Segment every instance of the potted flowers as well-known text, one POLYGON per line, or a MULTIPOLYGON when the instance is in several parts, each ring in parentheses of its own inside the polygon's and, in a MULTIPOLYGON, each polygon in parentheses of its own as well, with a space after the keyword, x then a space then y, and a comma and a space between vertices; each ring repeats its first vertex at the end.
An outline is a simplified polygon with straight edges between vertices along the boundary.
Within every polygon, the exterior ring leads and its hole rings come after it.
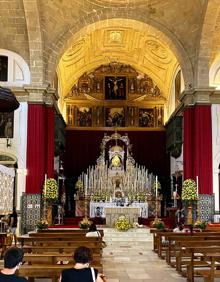
POLYGON ((184 180, 182 188, 182 194, 181 198, 184 203, 186 208, 187 208, 187 223, 188 225, 192 225, 193 221, 193 205, 198 199, 197 193, 197 189, 196 182, 192 179, 188 179, 184 180))
POLYGON ((48 224, 47 220, 43 219, 41 219, 41 220, 36 222, 36 230, 39 231, 45 230, 48 229, 48 224))
POLYGON ((120 231, 126 231, 131 228, 131 226, 128 219, 123 215, 121 216, 117 219, 117 220, 115 224, 116 229, 120 231))
POLYGON ((82 229, 88 229, 92 222, 86 217, 82 219, 79 223, 79 227, 82 229))
POLYGON ((193 201, 197 200, 197 189, 195 181, 192 179, 188 179, 184 180, 182 188, 182 200, 189 201, 193 201))

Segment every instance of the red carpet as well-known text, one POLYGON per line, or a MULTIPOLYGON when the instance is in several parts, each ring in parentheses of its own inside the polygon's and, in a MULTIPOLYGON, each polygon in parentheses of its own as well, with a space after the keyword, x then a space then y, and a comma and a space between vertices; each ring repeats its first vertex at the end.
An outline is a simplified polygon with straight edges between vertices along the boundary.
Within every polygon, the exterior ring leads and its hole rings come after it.
MULTIPOLYGON (((79 228, 79 222, 84 218, 80 217, 70 217, 68 218, 64 218, 64 224, 60 225, 53 225, 49 227, 53 228, 79 228)), ((175 227, 175 223, 173 219, 166 217, 164 217, 160 219, 163 221, 164 221, 166 227, 169 228, 173 228, 175 227)), ((149 227, 151 222, 155 219, 153 218, 146 218, 148 219, 143 218, 139 218, 138 221, 139 224, 142 224, 149 227)), ((105 225, 105 219, 101 218, 92 218, 91 221, 92 221, 97 225, 105 225)))

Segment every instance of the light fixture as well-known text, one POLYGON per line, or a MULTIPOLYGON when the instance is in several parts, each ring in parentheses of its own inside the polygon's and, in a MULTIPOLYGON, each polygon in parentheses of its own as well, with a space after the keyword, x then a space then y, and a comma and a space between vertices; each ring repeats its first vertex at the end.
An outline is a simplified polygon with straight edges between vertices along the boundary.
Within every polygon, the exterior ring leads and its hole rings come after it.
POLYGON ((11 147, 11 139, 7 137, 6 141, 6 145, 7 147, 11 147))

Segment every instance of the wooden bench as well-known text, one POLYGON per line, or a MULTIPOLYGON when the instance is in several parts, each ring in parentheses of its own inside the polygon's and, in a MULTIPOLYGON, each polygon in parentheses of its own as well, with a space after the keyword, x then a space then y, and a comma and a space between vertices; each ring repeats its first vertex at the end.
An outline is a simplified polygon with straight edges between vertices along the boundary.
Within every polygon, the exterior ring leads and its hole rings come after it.
POLYGON ((200 267, 207 267, 207 262, 204 261, 204 254, 208 252, 208 250, 220 250, 220 240, 216 241, 211 241, 207 240, 209 241, 189 241, 185 243, 183 242, 180 243, 181 246, 180 249, 176 255, 176 270, 181 274, 184 276, 187 276, 188 281, 193 281, 194 273, 194 269, 200 267), (186 271, 183 270, 183 268, 186 268, 186 271))
MULTIPOLYGON (((72 262, 73 260, 73 253, 64 253, 54 252, 52 253, 26 253, 25 252, 23 261, 28 264, 53 264, 51 265, 58 264, 66 264, 66 262, 72 262)), ((97 253, 96 253, 94 254, 93 255, 93 264, 97 264, 101 263, 101 255, 97 253)))
MULTIPOLYGON (((77 247, 81 246, 82 244, 81 245, 71 246, 46 246, 48 247, 42 246, 31 246, 33 245, 27 246, 23 246, 22 249, 23 249, 25 253, 53 253, 51 252, 60 253, 73 253, 77 247)), ((86 246, 90 248, 92 250, 93 254, 98 253, 102 254, 102 247, 100 246, 88 245, 88 244, 84 246, 86 246)))
MULTIPOLYGON (((21 276, 30 278, 27 280, 32 281, 34 281, 34 278, 51 278, 53 282, 57 282, 59 279, 62 270, 71 268, 74 265, 72 264, 62 264, 50 265, 44 264, 43 268, 42 265, 43 264, 35 264, 33 265, 23 264, 18 271, 18 275, 21 276)), ((102 271, 102 267, 103 266, 99 265, 92 264, 91 266, 98 269, 101 273, 102 271)))
POLYGON ((50 237, 43 238, 45 237, 35 237, 23 236, 19 236, 18 238, 18 242, 22 245, 20 246, 29 245, 37 245, 42 246, 56 245, 56 244, 60 245, 62 244, 66 246, 69 245, 74 245, 74 243, 78 243, 81 242, 86 243, 86 242, 95 244, 96 245, 102 244, 102 238, 100 237, 88 237, 70 238, 60 237, 56 238, 50 237))
POLYGON ((220 234, 215 233, 203 232, 199 233, 175 233, 177 234, 173 233, 172 235, 166 235, 165 238, 167 240, 168 244, 166 251, 166 262, 171 265, 171 261, 172 253, 176 254, 175 253, 177 250, 178 252, 178 246, 174 243, 177 241, 194 241, 213 240, 219 240, 220 238, 220 234))
MULTIPOLYGON (((41 232, 37 232, 33 231, 29 232, 26 236, 28 235, 30 237, 63 237, 72 237, 82 235, 80 236, 85 236, 88 231, 87 230, 79 229, 74 229, 72 230, 42 230, 41 232)), ((104 236, 104 232, 102 229, 98 230, 98 231, 102 237, 104 236)))

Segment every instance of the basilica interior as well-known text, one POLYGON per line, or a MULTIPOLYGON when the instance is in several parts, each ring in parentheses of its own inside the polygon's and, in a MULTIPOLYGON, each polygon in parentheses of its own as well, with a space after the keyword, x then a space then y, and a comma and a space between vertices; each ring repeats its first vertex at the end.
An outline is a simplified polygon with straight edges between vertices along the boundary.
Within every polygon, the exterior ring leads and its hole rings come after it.
MULTIPOLYGON (((177 219, 176 212, 184 207, 182 192, 184 180, 191 179, 196 184, 196 210, 192 216, 205 222, 219 222, 220 196, 220 50, 220 2, 213 0, 187 0, 183 1, 169 0, 71 0, 5 0, 0 3, 0 144, 0 215, 4 217, 11 214, 14 206, 18 213, 17 235, 22 235, 34 229, 39 220, 46 218, 50 226, 76 224, 83 218, 91 218, 99 225, 114 228, 115 222, 120 214, 125 214, 131 222, 149 227, 152 220, 161 218, 171 227, 175 226, 177 219), (46 182, 55 179, 57 192, 51 193, 46 182), (45 203, 47 199, 50 204, 50 209, 45 203)), ((112 282, 129 281, 124 273, 121 281, 113 275, 112 282)), ((173 276, 170 281, 180 281, 173 276)), ((146 277, 137 281, 145 281, 146 277)))

